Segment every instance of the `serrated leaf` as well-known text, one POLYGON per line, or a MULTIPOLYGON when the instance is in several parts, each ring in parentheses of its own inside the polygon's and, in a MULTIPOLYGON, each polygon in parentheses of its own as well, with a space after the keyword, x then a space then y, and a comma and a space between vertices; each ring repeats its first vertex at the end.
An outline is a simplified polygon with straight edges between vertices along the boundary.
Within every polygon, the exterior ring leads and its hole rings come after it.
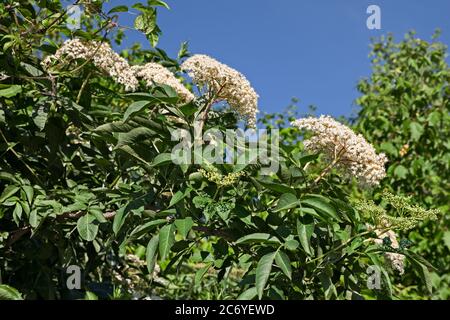
POLYGON ((257 291, 256 287, 252 287, 246 290, 238 296, 237 300, 250 300, 254 299, 257 295, 257 291))
POLYGON ((151 164, 153 166, 157 166, 162 165, 167 163, 172 162, 171 153, 160 153, 162 154, 158 154, 153 160, 151 164))
POLYGON ((298 219, 297 222, 297 233, 299 237, 300 243, 305 251, 309 256, 312 256, 313 254, 310 243, 310 239, 314 231, 314 225, 312 224, 302 224, 298 219))
POLYGON ((254 234, 247 235, 242 237, 237 240, 236 239, 236 244, 253 243, 261 243, 259 242, 268 243, 281 243, 277 238, 269 234, 265 233, 252 233, 254 234))
POLYGON ((108 15, 112 13, 123 12, 128 12, 128 7, 124 5, 114 6, 111 10, 109 10, 107 14, 108 14, 108 15))
POLYGON ((443 238, 444 240, 444 242, 448 249, 450 250, 450 231, 446 231, 444 234, 443 238))
POLYGON ((159 236, 155 234, 149 242, 146 249, 146 259, 147 269, 150 275, 151 273, 152 275, 155 266, 156 260, 156 254, 159 242, 159 236))
POLYGON ((328 202, 326 198, 322 197, 322 196, 315 195, 302 199, 300 204, 305 205, 314 208, 317 212, 325 214, 329 217, 338 221, 340 221, 341 220, 337 214, 336 209, 328 202))
POLYGON ((17 202, 15 206, 15 208, 13 212, 13 218, 17 225, 19 225, 20 221, 22 217, 23 208, 19 202, 17 202))
POLYGON ((210 268, 212 264, 212 262, 211 262, 207 264, 207 265, 202 268, 201 268, 198 270, 197 271, 194 278, 194 284, 196 285, 200 284, 201 281, 204 276, 210 268))
POLYGON ((98 233, 98 228, 99 230, 98 224, 97 224, 93 222, 97 220, 96 219, 95 217, 89 214, 84 215, 78 219, 77 224, 77 229, 79 234, 81 238, 87 241, 93 241, 98 233))
POLYGON ((124 218, 125 208, 124 206, 116 211, 116 215, 114 217, 113 224, 112 228, 115 235, 117 235, 122 226, 124 222, 124 218))
POLYGON ((177 191, 173 196, 169 204, 169 208, 173 206, 182 200, 186 195, 186 193, 181 191, 177 191))
POLYGON ((275 261, 277 265, 289 279, 292 279, 292 269, 290 264, 291 264, 290 260, 286 253, 282 252, 284 251, 278 250, 275 256, 275 261))
POLYGON ((265 255, 261 258, 257 265, 256 272, 256 286, 257 292, 259 299, 262 299, 263 293, 271 272, 272 267, 274 259, 275 259, 276 252, 272 252, 265 255))
POLYGON ((130 105, 126 110, 123 117, 123 121, 125 121, 132 115, 140 111, 145 108, 145 107, 151 103, 151 101, 146 100, 142 101, 136 101, 130 104, 130 105))
POLYGON ((176 227, 178 231, 183 237, 184 238, 186 238, 193 225, 193 219, 190 217, 189 217, 182 219, 178 219, 174 222, 176 227))
POLYGON ((23 185, 22 188, 24 191, 26 195, 28 203, 31 204, 32 204, 34 195, 34 191, 33 187, 27 185, 23 185))
POLYGON ((173 245, 175 241, 175 226, 172 224, 162 227, 159 233, 159 251, 161 259, 161 260, 165 260, 169 253, 171 248, 173 245))
POLYGON ((119 136, 117 144, 117 148, 121 147, 122 146, 128 146, 139 143, 147 139, 153 138, 157 133, 154 131, 148 128, 144 127, 137 127, 139 128, 135 128, 128 132, 124 133, 119 133, 119 136))
POLYGON ((167 220, 165 219, 158 219, 146 223, 137 227, 131 232, 129 237, 132 238, 137 238, 144 234, 148 232, 157 226, 161 224, 163 224, 167 223, 167 220))
POLYGON ((287 210, 296 207, 299 203, 299 202, 296 196, 291 193, 286 193, 282 194, 277 204, 275 209, 272 211, 277 212, 284 210, 287 210))

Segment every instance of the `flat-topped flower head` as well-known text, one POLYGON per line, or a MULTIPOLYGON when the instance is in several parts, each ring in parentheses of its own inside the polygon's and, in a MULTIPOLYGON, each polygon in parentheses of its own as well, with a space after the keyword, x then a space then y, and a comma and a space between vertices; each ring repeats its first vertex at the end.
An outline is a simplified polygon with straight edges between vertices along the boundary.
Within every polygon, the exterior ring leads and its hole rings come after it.
POLYGON ((175 90, 183 102, 188 102, 194 99, 194 95, 182 84, 180 80, 176 78, 174 74, 169 70, 163 66, 157 63, 152 62, 141 66, 133 66, 132 69, 136 77, 141 78, 147 83, 147 86, 151 86, 154 83, 167 85, 171 87, 175 90))
POLYGON ((135 91, 138 86, 138 81, 128 63, 125 59, 112 50, 109 44, 95 41, 83 42, 79 39, 71 39, 64 42, 64 44, 57 50, 55 54, 47 57, 43 60, 42 65, 47 69, 53 62, 62 63, 66 63, 72 60, 81 59, 92 61, 95 66, 105 72, 117 82, 125 86, 125 90, 130 91, 135 91))
POLYGON ((181 66, 183 70, 187 71, 193 82, 200 86, 206 86, 214 96, 216 101, 225 100, 231 108, 237 112, 242 118, 246 120, 249 127, 256 127, 256 115, 258 111, 258 95, 252 87, 249 81, 238 71, 206 55, 194 55, 186 60, 181 66))
POLYGON ((373 146, 365 140, 361 134, 357 134, 352 130, 346 126, 336 121, 329 116, 322 115, 318 118, 310 117, 296 120, 292 122, 293 126, 311 131, 313 136, 303 142, 306 150, 313 152, 321 152, 326 156, 327 160, 334 163, 335 167, 339 169, 349 178, 355 177, 362 186, 376 186, 386 175, 384 164, 388 161, 386 157, 383 153, 377 154, 373 146))

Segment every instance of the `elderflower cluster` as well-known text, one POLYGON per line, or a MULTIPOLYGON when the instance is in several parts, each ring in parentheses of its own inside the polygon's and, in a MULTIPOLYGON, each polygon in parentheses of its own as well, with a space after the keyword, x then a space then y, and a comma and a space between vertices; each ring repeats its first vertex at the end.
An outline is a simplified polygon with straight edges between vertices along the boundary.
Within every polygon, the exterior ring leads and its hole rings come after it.
MULTIPOLYGON (((377 234, 377 239, 373 239, 375 243, 381 245, 385 244, 383 239, 388 238, 390 245, 393 249, 399 249, 399 244, 397 238, 397 236, 395 232, 391 230, 385 231, 376 229, 373 231, 377 234)), ((391 265, 392 269, 397 270, 401 276, 404 272, 404 266, 405 256, 402 254, 391 252, 386 252, 384 256, 388 263, 391 265)))
POLYGON ((225 100, 231 108, 247 121, 249 127, 256 127, 256 115, 258 111, 258 95, 252 87, 248 80, 238 71, 206 55, 194 55, 186 60, 181 66, 183 70, 187 71, 193 82, 200 86, 206 86, 213 94, 216 101, 225 100))
POLYGON ((212 166, 208 166, 208 170, 202 169, 197 170, 208 180, 212 182, 217 184, 220 187, 224 187, 236 184, 239 180, 242 175, 246 174, 242 171, 238 172, 233 172, 226 175, 221 174, 218 169, 212 166))
POLYGON ((65 41, 61 48, 58 49, 55 54, 47 57, 43 60, 42 64, 46 69, 55 61, 58 63, 77 59, 90 60, 94 63, 94 65, 108 74, 117 82, 125 86, 126 91, 135 91, 138 86, 138 81, 135 76, 127 61, 115 52, 112 49, 108 43, 100 43, 95 41, 83 42, 79 39, 71 39, 66 41, 65 41))
POLYGON ((136 77, 141 78, 146 81, 148 87, 154 83, 163 84, 167 85, 171 87, 175 90, 183 102, 188 102, 194 99, 194 95, 177 79, 171 71, 157 63, 152 62, 141 66, 133 66, 132 69, 136 77))
POLYGON ((365 140, 361 134, 357 134, 352 130, 346 126, 336 121, 329 116, 322 115, 318 118, 311 117, 297 120, 292 122, 292 125, 302 129, 306 129, 313 132, 313 137, 303 142, 306 149, 312 152, 323 152, 328 160, 337 168, 341 170, 347 177, 356 177, 361 185, 366 186, 376 186, 386 175, 384 165, 387 161, 386 157, 383 153, 377 154, 373 146, 365 140))

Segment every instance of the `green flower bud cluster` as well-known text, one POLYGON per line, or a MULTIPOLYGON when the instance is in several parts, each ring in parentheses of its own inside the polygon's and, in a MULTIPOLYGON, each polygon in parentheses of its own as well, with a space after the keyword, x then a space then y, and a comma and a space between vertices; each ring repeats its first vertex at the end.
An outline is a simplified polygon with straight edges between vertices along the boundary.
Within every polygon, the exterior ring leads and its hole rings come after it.
POLYGON ((436 220, 438 216, 441 212, 437 209, 426 209, 412 203, 411 197, 399 196, 383 190, 382 199, 386 206, 384 207, 377 205, 371 200, 358 201, 355 206, 357 210, 368 216, 374 220, 375 225, 389 227, 393 229, 398 229, 406 231, 414 228, 421 222, 427 220, 436 220))

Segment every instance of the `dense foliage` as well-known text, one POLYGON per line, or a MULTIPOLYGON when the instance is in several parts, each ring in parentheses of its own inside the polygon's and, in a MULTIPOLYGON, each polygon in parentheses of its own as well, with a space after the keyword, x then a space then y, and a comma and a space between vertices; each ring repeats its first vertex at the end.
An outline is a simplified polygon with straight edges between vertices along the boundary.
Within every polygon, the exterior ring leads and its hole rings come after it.
MULTIPOLYGON (((436 296, 447 300, 450 296, 450 236, 449 197, 450 183, 449 179, 450 163, 450 69, 445 60, 447 56, 447 47, 437 41, 438 33, 433 36, 433 41, 429 42, 415 37, 413 33, 409 33, 403 42, 395 43, 391 35, 374 42, 372 54, 373 72, 370 78, 360 82, 358 87, 362 95, 356 102, 361 106, 355 126, 371 142, 388 155, 388 177, 383 182, 383 188, 388 188, 396 193, 408 195, 429 207, 440 208, 444 213, 437 222, 428 223, 410 234, 410 238, 414 243, 412 250, 419 252, 437 267, 439 271, 432 274, 434 283, 437 289, 436 296)), ((418 294, 413 280, 409 279, 409 285, 404 292, 407 297, 411 289, 414 298, 418 294)))
MULTIPOLYGON (((170 58, 162 49, 142 50, 138 45, 122 54, 123 59, 110 53, 116 64, 140 66, 152 62, 170 70, 170 85, 141 78, 134 92, 127 92, 124 79, 104 66, 105 61, 95 57, 97 50, 109 51, 103 44, 121 40, 123 34, 114 14, 129 9, 122 5, 105 14, 100 0, 86 5, 80 30, 68 30, 60 1, 30 1, 3 1, 0 9, 0 298, 52 299, 95 298, 116 299, 161 297, 167 299, 187 298, 206 299, 388 299, 402 297, 402 279, 425 288, 420 297, 429 298, 434 289, 429 271, 442 272, 416 253, 416 246, 397 238, 394 231, 408 229, 441 213, 417 207, 423 199, 417 194, 410 200, 399 195, 411 192, 398 181, 399 166, 388 170, 387 184, 395 194, 377 192, 374 204, 368 191, 363 191, 333 167, 341 158, 327 159, 326 152, 305 151, 304 141, 316 132, 293 127, 285 115, 266 115, 258 122, 261 127, 281 129, 279 137, 273 131, 268 133, 269 140, 279 147, 278 170, 269 175, 264 174, 265 162, 210 164, 204 153, 192 152, 200 162, 175 164, 171 154, 181 141, 173 138, 176 132, 194 133, 200 128, 227 136, 231 130, 244 127, 239 110, 251 114, 246 103, 255 96, 239 73, 205 58, 210 84, 187 81, 182 65, 190 55, 183 43, 176 59, 170 58), (63 39, 79 39, 81 43, 93 45, 92 57, 81 55, 47 64, 45 59, 63 46, 63 39), (67 268, 76 265, 83 271, 82 289, 67 288, 67 268), (219 73, 210 72, 219 65, 235 87, 211 85, 219 73), (367 285, 374 270, 379 270, 380 286, 374 288, 367 285), (180 94, 191 89, 193 99, 186 99, 180 94), (247 90, 237 97, 233 95, 243 87, 247 90), (384 220, 404 222, 387 225, 384 220), (405 221, 415 221, 405 229, 405 221)), ((151 0, 135 7, 142 13, 137 17, 136 28, 144 32, 153 46, 162 32, 156 25, 156 8, 168 6, 162 1, 151 0)), ((429 151, 424 140, 415 152, 429 155, 429 167, 437 160, 436 170, 445 170, 446 151, 429 151)), ((379 148, 385 149, 383 142, 398 143, 387 133, 365 132, 379 148)), ((407 123, 406 130, 414 141, 424 138, 425 125, 407 123)), ((225 147, 226 141, 200 138, 202 147, 225 147)), ((435 126, 449 116, 443 108, 437 121, 432 115, 435 126)), ((445 192, 443 176, 434 189, 445 192)), ((423 208, 435 207, 434 202, 423 201, 423 208)), ((443 225, 430 223, 442 233, 443 225)), ((445 73, 435 66, 431 73, 445 73)), ((250 148, 242 156, 252 155, 250 148)))

